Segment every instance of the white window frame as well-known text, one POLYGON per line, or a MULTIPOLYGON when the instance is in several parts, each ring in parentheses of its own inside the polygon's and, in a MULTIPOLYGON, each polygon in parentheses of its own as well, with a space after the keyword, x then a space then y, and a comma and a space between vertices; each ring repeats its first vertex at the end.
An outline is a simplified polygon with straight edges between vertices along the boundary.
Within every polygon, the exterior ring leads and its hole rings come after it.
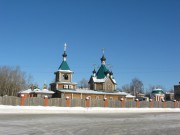
POLYGON ((69 89, 73 89, 73 85, 69 85, 69 89))
POLYGON ((64 87, 63 85, 64 89, 68 89, 68 85, 64 85, 64 87))

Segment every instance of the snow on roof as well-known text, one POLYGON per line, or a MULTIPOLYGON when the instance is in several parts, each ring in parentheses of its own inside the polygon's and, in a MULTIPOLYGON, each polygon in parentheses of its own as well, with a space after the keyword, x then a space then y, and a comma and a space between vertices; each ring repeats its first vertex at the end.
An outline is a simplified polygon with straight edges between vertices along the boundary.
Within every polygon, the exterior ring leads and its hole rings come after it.
POLYGON ((158 88, 155 88, 155 89, 152 90, 154 91, 158 91, 163 89, 158 88))
POLYGON ((105 78, 101 79, 97 79, 96 77, 93 77, 93 81, 96 82, 105 82, 105 78))
POLYGON ((114 83, 116 83, 115 79, 112 79, 114 83))
POLYGON ((68 84, 76 84, 78 83, 70 82, 59 82, 57 83, 68 84))
POLYGON ((27 89, 29 90, 23 90, 18 92, 19 94, 23 94, 27 93, 25 94, 36 93, 41 93, 44 94, 42 93, 49 94, 54 94, 54 92, 47 89, 33 89, 35 90, 27 89))
POLYGON ((63 70, 59 69, 61 70, 57 70, 61 72, 72 73, 74 71, 68 70, 63 70))
POLYGON ((114 92, 111 93, 100 91, 88 90, 84 89, 86 90, 82 89, 71 90, 67 89, 68 90, 64 89, 62 90, 57 90, 61 92, 73 93, 77 93, 90 94, 100 94, 113 95, 127 95, 127 93, 123 92, 116 92, 112 93, 114 92))
MULTIPOLYGON (((106 81, 107 77, 106 77, 102 79, 98 79, 95 77, 93 77, 93 81, 96 82, 97 82, 101 83, 106 81)), ((115 79, 112 79, 113 82, 116 83, 115 79)))
POLYGON ((134 98, 136 96, 134 96, 130 94, 129 94, 125 96, 127 97, 125 98, 134 98))
POLYGON ((26 89, 28 90, 22 90, 17 93, 31 93, 33 91, 30 89, 26 89))
POLYGON ((150 93, 158 95, 160 94, 164 94, 163 90, 159 88, 155 89, 150 93))
POLYGON ((44 93, 49 94, 53 94, 56 93, 47 89, 41 89, 43 90, 37 89, 37 90, 33 92, 38 93, 44 93))

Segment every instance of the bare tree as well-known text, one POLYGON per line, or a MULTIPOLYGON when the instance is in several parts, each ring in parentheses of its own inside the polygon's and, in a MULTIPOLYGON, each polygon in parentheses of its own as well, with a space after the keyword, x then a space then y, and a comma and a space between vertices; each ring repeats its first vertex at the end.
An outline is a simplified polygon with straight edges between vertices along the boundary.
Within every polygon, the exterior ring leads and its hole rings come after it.
POLYGON ((87 81, 84 77, 79 83, 79 87, 82 88, 88 88, 88 79, 87 81))
POLYGON ((138 93, 143 93, 144 91, 144 89, 143 82, 137 78, 136 78, 132 79, 130 86, 131 88, 131 94, 136 95, 138 93))
POLYGON ((149 88, 150 92, 151 91, 158 88, 158 89, 162 89, 165 90, 165 89, 162 85, 156 84, 158 85, 150 85, 149 88))
POLYGON ((0 68, 0 95, 3 96, 3 95, 16 96, 18 91, 28 88, 32 78, 31 76, 27 76, 24 71, 23 73, 18 66, 14 68, 12 67, 7 66, 3 66, 1 67, 0 68))
POLYGON ((122 86, 121 90, 124 92, 131 93, 131 89, 129 84, 126 84, 122 86))

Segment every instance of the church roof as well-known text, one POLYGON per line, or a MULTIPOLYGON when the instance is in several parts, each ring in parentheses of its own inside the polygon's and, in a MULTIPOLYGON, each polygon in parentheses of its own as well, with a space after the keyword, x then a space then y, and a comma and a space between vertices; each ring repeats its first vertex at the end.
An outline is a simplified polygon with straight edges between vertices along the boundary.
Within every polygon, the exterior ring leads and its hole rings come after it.
POLYGON ((65 89, 61 90, 57 90, 61 92, 74 93, 78 93, 91 94, 100 94, 113 95, 125 95, 126 97, 127 93, 125 92, 110 92, 112 93, 108 92, 99 91, 89 90, 83 89, 69 90, 70 89, 66 90, 68 89, 65 89))
POLYGON ((97 79, 102 79, 106 77, 106 75, 109 71, 106 67, 105 65, 101 65, 101 66, 98 71, 96 75, 97 77, 97 79))
POLYGON ((27 89, 29 90, 24 90, 17 92, 20 94, 25 94, 36 93, 49 94, 54 94, 54 92, 47 89, 37 89, 31 90, 33 89, 27 89))
POLYGON ((152 92, 152 94, 164 94, 163 90, 161 89, 154 89, 152 92))
MULTIPOLYGON (((95 78, 97 77, 92 77, 93 81, 93 82, 100 83, 104 83, 106 81, 107 77, 100 79, 95 78)), ((114 78, 111 78, 114 84, 116 84, 116 82, 114 78)))
POLYGON ((62 70, 70 70, 70 69, 66 61, 63 60, 59 68, 57 69, 62 70))

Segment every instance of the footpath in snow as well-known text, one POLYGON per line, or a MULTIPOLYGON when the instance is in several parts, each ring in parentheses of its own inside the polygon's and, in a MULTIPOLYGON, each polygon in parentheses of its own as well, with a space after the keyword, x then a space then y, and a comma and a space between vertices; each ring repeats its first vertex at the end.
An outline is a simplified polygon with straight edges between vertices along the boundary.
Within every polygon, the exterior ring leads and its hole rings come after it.
POLYGON ((140 113, 157 112, 180 112, 180 108, 104 108, 94 107, 90 108, 76 107, 53 107, 35 106, 14 106, 0 105, 0 114, 50 114, 67 113, 140 113))

